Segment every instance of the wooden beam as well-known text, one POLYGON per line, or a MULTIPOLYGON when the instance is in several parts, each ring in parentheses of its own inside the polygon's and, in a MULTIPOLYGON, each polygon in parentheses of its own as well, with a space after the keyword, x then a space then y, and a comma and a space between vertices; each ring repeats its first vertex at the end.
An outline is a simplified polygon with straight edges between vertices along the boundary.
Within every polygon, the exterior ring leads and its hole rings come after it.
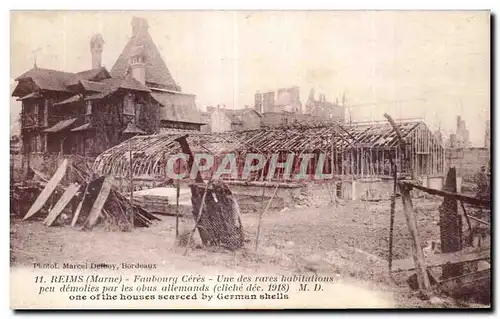
POLYGON ((78 191, 80 187, 80 185, 76 184, 71 184, 65 191, 59 200, 54 207, 49 213, 47 217, 45 218, 44 223, 47 226, 51 226, 53 223, 61 213, 66 206, 68 204, 78 191))
POLYGON ((393 246, 393 234, 395 215, 395 206, 397 187, 397 167, 394 163, 393 166, 393 194, 391 198, 390 213, 390 225, 389 246, 389 272, 391 272, 392 268, 393 246))
POLYGON ((99 216, 100 216, 102 209, 108 197, 112 187, 113 181, 113 176, 108 174, 105 178, 100 191, 94 203, 90 212, 87 220, 85 224, 85 228, 92 229, 95 225, 99 216))
POLYGON ((443 190, 439 190, 426 187, 406 181, 400 182, 406 185, 411 188, 416 188, 432 195, 436 195, 450 198, 462 201, 469 204, 476 205, 488 208, 490 208, 492 203, 488 200, 484 200, 457 193, 455 193, 443 190))
MULTIPOLYGON (((461 251, 450 253, 435 254, 426 257, 425 261, 427 267, 438 267, 449 264, 462 264, 475 261, 483 260, 487 260, 491 258, 491 253, 489 249, 485 250, 477 251, 461 251)), ((402 259, 394 260, 392 264, 392 272, 398 272, 416 270, 413 258, 406 258, 402 259)))
POLYGON ((77 221, 82 208, 83 202, 83 198, 82 200, 78 205, 74 214, 71 224, 72 227, 74 227, 77 221))
POLYGON ((410 235, 412 239, 412 253, 415 266, 416 267, 418 283, 420 291, 425 295, 428 295, 430 288, 430 284, 427 272, 425 262, 423 251, 421 247, 421 242, 414 211, 411 200, 410 189, 404 184, 400 184, 400 188, 402 196, 404 211, 410 235))
POLYGON ((490 226, 490 223, 487 222, 482 220, 475 217, 466 215, 469 218, 475 221, 485 225, 490 226))
POLYGON ((39 211, 44 205, 51 195, 63 178, 66 172, 68 161, 67 159, 64 159, 61 165, 60 165, 55 173, 42 191, 37 198, 27 213, 22 220, 25 220, 31 217, 39 211))
POLYGON ((470 273, 448 279, 439 283, 439 288, 443 291, 450 293, 457 292, 462 292, 466 290, 472 289, 476 289, 482 285, 487 285, 491 280, 491 269, 486 269, 481 271, 470 273))

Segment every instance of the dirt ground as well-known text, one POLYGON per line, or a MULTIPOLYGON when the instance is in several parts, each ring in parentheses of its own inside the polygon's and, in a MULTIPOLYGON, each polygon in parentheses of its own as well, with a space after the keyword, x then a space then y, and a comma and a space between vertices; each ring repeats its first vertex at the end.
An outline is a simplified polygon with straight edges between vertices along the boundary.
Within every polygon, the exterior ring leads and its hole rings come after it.
MULTIPOLYGON (((131 232, 117 232, 98 227, 91 232, 85 232, 69 226, 57 227, 47 227, 39 220, 21 222, 19 218, 11 221, 11 262, 12 266, 29 265, 33 262, 65 262, 69 261, 106 262, 146 262, 174 268, 195 269, 204 266, 243 271, 286 271, 291 273, 316 272, 336 274, 341 278, 358 282, 377 290, 392 293, 397 307, 463 307, 467 305, 446 299, 438 305, 418 298, 415 292, 411 291, 405 281, 406 277, 391 277, 388 273, 389 201, 372 202, 349 201, 328 207, 275 211, 263 215, 260 233, 259 250, 255 252, 256 233, 259 218, 257 213, 242 214, 242 220, 247 240, 245 248, 237 252, 227 252, 210 249, 192 248, 187 256, 183 256, 185 248, 178 245, 175 239, 175 217, 159 216, 163 220, 148 228, 138 228, 131 232)), ((420 232, 423 241, 439 238, 438 217, 439 199, 425 198, 414 200, 420 232)), ((398 198, 396 206, 394 248, 394 259, 404 258, 410 256, 410 239, 403 212, 401 200, 398 198)), ((180 232, 186 232, 194 226, 190 217, 180 219, 180 232)))

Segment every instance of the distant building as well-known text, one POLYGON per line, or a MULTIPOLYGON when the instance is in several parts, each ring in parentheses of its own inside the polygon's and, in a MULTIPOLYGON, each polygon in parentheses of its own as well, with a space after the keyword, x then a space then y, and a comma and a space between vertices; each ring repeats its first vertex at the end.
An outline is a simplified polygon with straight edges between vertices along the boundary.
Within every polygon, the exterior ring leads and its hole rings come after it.
POLYGON ((305 108, 305 113, 315 117, 338 122, 343 124, 345 121, 345 108, 337 103, 327 102, 325 94, 320 94, 318 100, 315 99, 315 93, 314 89, 311 89, 305 108))
POLYGON ((276 91, 278 92, 268 92, 264 93, 256 92, 254 102, 254 109, 258 112, 262 114, 267 113, 281 113, 285 112, 287 113, 302 114, 302 104, 300 101, 300 88, 295 86, 288 88, 281 88, 276 91))
POLYGON ((207 122, 211 132, 219 132, 234 131, 251 130, 260 128, 262 115, 254 109, 247 106, 243 109, 228 109, 224 107, 216 106, 218 107, 207 107, 207 111, 205 117, 209 114, 210 118, 207 122))
POLYGON ((470 147, 470 141, 469 130, 467 129, 465 120, 462 120, 461 116, 457 116, 457 132, 456 130, 457 138, 457 147, 462 148, 470 147))

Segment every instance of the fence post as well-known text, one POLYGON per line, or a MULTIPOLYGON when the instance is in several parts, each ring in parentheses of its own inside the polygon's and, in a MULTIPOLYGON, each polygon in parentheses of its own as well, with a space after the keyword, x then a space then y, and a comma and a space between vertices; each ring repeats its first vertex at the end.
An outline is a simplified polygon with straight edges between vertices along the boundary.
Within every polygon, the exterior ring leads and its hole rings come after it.
POLYGON ((429 293, 430 288, 430 284, 427 272, 427 268, 426 266, 416 221, 411 199, 410 190, 408 186, 404 183, 400 183, 399 185, 402 197, 404 211, 409 231, 412 241, 412 253, 415 265, 416 270, 419 289, 422 294, 427 298, 429 293))

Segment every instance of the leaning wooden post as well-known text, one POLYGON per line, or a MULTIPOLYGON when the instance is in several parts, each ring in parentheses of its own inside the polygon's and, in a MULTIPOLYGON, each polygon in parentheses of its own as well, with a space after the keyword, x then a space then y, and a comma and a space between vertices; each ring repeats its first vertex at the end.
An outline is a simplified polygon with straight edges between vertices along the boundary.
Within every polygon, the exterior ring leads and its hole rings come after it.
POLYGON ((262 213, 264 209, 264 203, 265 189, 264 174, 264 170, 267 163, 268 158, 266 156, 266 162, 265 160, 264 165, 261 172, 262 192, 261 199, 261 211, 259 215, 259 216, 256 239, 255 248, 256 252, 258 248, 258 241, 260 230, 262 213))
POLYGON ((176 238, 178 238, 179 234, 179 206, 180 188, 180 181, 181 180, 177 179, 176 188, 176 238))
POLYGON ((134 217, 133 196, 133 167, 132 150, 131 141, 132 137, 130 137, 129 140, 128 146, 129 146, 130 166, 130 220, 131 218, 130 222, 133 228, 134 226, 134 217))
POLYGON ((422 294, 427 298, 430 288, 430 284, 427 272, 427 269, 422 248, 416 220, 410 194, 410 189, 408 185, 404 183, 399 183, 400 190, 401 192, 404 210, 405 215, 409 231, 412 241, 412 253, 415 265, 416 270, 419 289, 422 294))
POLYGON ((393 181, 394 185, 393 194, 391 197, 390 214, 390 225, 389 246, 389 272, 393 271, 392 270, 393 248, 393 234, 395 215, 395 205, 397 189, 397 165, 393 161, 391 155, 390 160, 393 172, 393 181))

